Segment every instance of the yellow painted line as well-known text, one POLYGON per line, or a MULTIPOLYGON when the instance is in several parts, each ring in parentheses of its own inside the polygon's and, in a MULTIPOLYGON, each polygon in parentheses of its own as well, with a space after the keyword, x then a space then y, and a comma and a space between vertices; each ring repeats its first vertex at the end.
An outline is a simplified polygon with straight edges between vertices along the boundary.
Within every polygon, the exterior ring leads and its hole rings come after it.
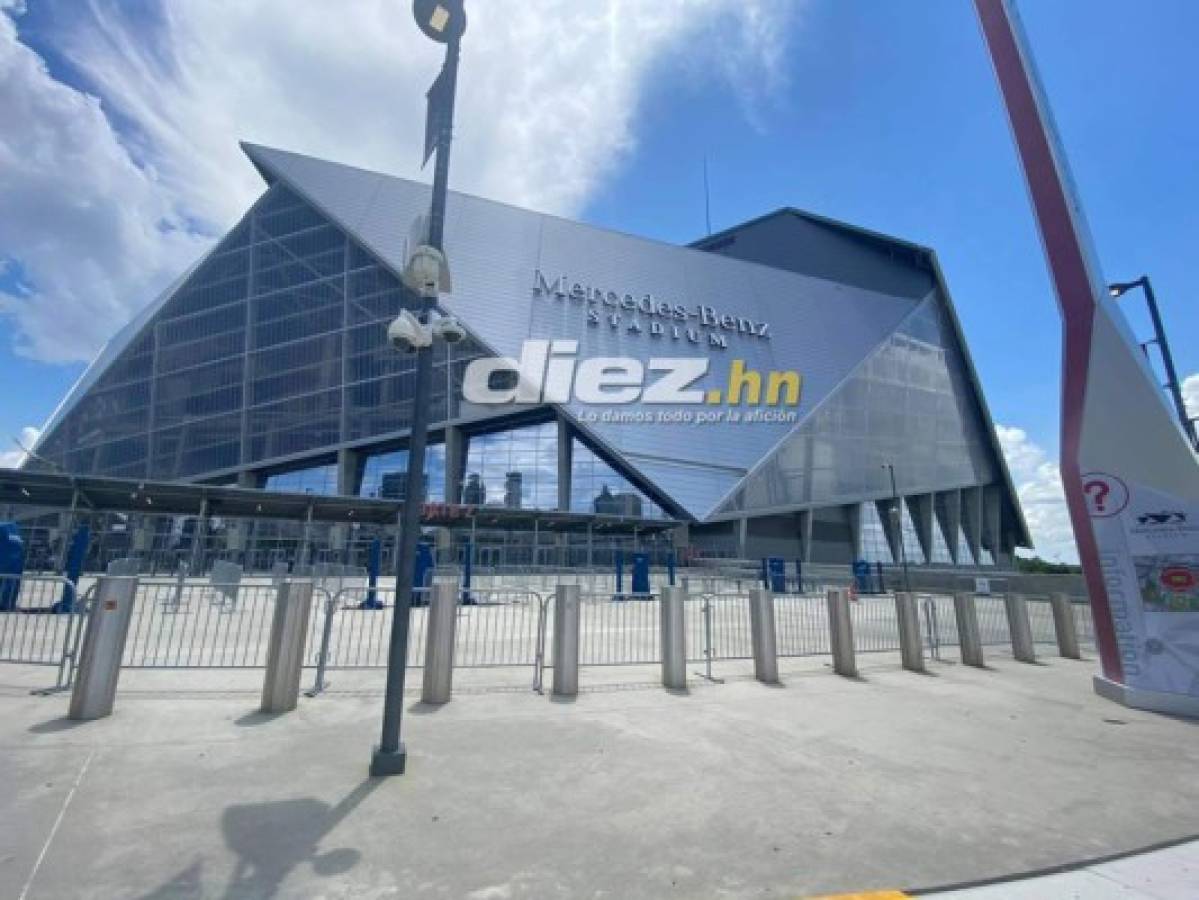
POLYGON ((879 891, 832 895, 827 895, 807 898, 807 900, 907 900, 911 896, 901 891, 888 890, 879 891))

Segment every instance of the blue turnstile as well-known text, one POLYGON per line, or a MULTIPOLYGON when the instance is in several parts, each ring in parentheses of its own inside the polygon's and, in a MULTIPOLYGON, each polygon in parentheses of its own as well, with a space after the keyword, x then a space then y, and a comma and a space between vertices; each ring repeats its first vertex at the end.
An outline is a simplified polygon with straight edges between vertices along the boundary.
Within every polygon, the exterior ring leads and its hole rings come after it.
POLYGON ((633 565, 632 572, 632 595, 648 596, 650 594, 649 557, 648 553, 634 553, 632 560, 633 565))
POLYGON ((20 592, 21 578, 24 568, 24 545, 16 523, 0 523, 0 612, 10 612, 16 610, 20 592))
POLYGON ((419 589, 430 587, 432 571, 434 567, 434 561, 432 548, 429 544, 422 542, 418 544, 414 568, 413 586, 414 590, 413 599, 413 605, 428 605, 430 600, 429 591, 419 589))
POLYGON ((870 581, 871 573, 871 568, 869 563, 865 560, 859 559, 854 562, 852 568, 857 590, 859 594, 872 592, 870 581))
POLYGON ((775 593, 786 593, 786 580, 785 559, 776 557, 766 559, 766 585, 769 590, 775 593))

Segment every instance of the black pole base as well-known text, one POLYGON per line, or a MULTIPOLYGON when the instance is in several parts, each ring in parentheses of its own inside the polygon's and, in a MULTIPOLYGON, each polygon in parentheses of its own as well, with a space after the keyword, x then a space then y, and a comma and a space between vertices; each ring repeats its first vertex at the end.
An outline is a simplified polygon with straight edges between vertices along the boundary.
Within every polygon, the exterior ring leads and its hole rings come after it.
POLYGON ((404 744, 400 743, 399 748, 393 752, 384 751, 377 744, 373 749, 369 773, 373 777, 397 775, 404 775, 406 763, 406 749, 404 744))

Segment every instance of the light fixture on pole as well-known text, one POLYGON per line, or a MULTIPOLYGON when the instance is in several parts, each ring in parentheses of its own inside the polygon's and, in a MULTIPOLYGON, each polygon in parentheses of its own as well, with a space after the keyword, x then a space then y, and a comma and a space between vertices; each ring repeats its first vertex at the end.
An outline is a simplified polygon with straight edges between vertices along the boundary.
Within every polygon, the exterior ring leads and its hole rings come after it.
POLYGON ((406 750, 400 738, 409 625, 424 482, 423 478, 432 390, 432 344, 439 339, 451 344, 463 339, 465 332, 453 317, 438 317, 434 309, 438 296, 451 288, 443 244, 453 117, 460 44, 467 23, 462 0, 414 0, 413 12, 417 25, 428 38, 447 46, 444 65, 428 95, 429 107, 426 123, 426 162, 431 152, 437 152, 429 219, 404 272, 404 284, 418 299, 417 316, 405 309, 388 329, 388 340, 398 351, 415 353, 416 364, 405 495, 401 512, 397 559, 396 607, 391 629, 381 739, 371 755, 370 774, 376 776, 402 774, 406 766, 406 750))
POLYGON ((1163 385, 1169 392, 1181 425, 1188 438, 1193 449, 1199 451, 1199 435, 1196 431, 1195 420, 1188 413, 1159 310, 1149 277, 1144 275, 1134 281, 1109 284, 1108 292, 1114 298, 1118 298, 1132 289, 1139 287, 1143 289, 1155 333, 1154 339, 1141 345, 1143 350, 1150 343, 1156 343, 1161 357, 1167 382, 1163 385))

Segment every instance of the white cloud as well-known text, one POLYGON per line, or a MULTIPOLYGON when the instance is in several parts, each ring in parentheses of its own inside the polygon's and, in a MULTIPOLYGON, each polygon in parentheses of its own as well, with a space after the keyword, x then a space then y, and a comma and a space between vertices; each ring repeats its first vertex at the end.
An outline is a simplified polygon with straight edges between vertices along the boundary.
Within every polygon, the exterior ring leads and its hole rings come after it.
POLYGON ((1078 557, 1063 490, 1059 467, 1040 445, 1031 440, 1022 428, 997 425, 996 431, 1018 493, 1021 504, 1032 535, 1036 554, 1047 560, 1077 563, 1078 557))
POLYGON ((1188 376, 1182 381, 1182 391, 1186 408, 1189 416, 1193 418, 1199 416, 1199 372, 1188 376))
MULTIPOLYGON (((26 454, 23 450, 16 446, 14 441, 14 448, 10 450, 0 450, 0 468, 15 468, 21 465, 25 460, 26 454)), ((20 434, 16 436, 23 447, 32 448, 37 442, 40 432, 37 427, 27 426, 21 429, 20 434)), ((1 4, 5 0, 0 0, 1 4)))
MULTIPOLYGON (((236 145, 243 138, 412 177, 418 174, 425 89, 437 72, 441 50, 420 35, 401 2, 373 0, 337 4, 266 0, 158 0, 154 5, 43 0, 49 21, 38 32, 67 61, 94 97, 54 79, 39 56, 18 40, 19 1, 0 0, 0 150, 0 256, 17 260, 30 290, 0 293, 0 309, 15 319, 17 351, 42 360, 84 359, 232 222, 262 186, 236 145)), ((575 214, 634 147, 637 100, 665 59, 684 59, 699 83, 718 77, 730 85, 752 121, 783 76, 785 37, 802 0, 671 0, 634 4, 615 0, 494 0, 473 5, 464 47, 452 182, 462 190, 562 214, 575 214)))

